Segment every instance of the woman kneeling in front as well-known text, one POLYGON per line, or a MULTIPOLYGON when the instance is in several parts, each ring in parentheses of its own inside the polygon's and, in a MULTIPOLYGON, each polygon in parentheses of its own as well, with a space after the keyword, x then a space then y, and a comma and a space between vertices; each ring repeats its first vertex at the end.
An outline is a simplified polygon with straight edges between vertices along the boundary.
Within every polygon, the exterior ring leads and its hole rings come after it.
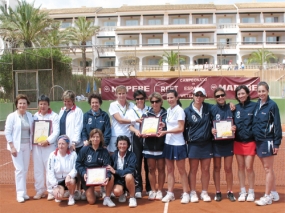
POLYGON ((64 191, 69 190, 70 197, 69 195, 68 205, 75 205, 74 197, 74 193, 76 184, 76 178, 77 172, 75 168, 75 164, 77 156, 76 152, 70 152, 70 141, 69 137, 65 135, 60 135, 57 140, 57 149, 50 154, 48 162, 48 183, 52 186, 53 190, 53 194, 55 198, 55 202, 59 202, 63 199, 64 191))

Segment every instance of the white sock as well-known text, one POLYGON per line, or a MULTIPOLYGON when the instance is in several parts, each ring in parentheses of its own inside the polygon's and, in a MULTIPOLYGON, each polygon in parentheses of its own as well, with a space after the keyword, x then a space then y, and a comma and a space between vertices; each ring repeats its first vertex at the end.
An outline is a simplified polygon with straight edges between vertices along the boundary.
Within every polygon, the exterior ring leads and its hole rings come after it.
POLYGON ((277 191, 271 191, 272 194, 277 194, 277 191))
POLYGON ((203 189, 201 193, 206 193, 208 192, 204 190, 203 189))
POLYGON ((250 189, 249 188, 248 193, 254 193, 254 189, 250 189))
POLYGON ((246 193, 246 191, 245 187, 242 187, 241 189, 241 193, 246 193))

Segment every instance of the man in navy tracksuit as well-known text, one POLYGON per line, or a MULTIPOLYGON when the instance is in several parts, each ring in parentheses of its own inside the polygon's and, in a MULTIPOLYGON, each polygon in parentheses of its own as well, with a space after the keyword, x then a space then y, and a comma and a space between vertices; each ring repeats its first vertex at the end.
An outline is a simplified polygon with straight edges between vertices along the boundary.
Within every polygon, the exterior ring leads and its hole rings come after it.
POLYGON ((101 130, 104 136, 104 147, 107 147, 109 144, 111 136, 111 128, 110 119, 107 113, 99 109, 99 111, 95 113, 91 108, 89 111, 84 114, 83 120, 82 139, 84 141, 89 140, 89 134, 91 130, 96 128, 101 130))

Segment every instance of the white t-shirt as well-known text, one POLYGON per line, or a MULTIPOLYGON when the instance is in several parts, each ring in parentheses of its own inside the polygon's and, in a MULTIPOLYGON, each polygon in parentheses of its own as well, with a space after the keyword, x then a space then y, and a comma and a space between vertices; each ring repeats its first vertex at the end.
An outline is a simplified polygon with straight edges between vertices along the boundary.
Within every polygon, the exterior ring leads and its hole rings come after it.
MULTIPOLYGON (((127 111, 126 115, 127 119, 132 120, 136 120, 142 117, 143 114, 147 114, 145 113, 151 108, 147 106, 144 107, 144 109, 140 109, 135 105, 132 109, 127 111)), ((140 123, 135 123, 134 128, 135 126, 135 129, 139 130, 140 128, 140 123)))
POLYGON ((114 114, 119 113, 121 117, 127 119, 127 115, 126 117, 127 111, 131 110, 134 106, 135 105, 131 102, 128 103, 130 104, 128 110, 125 105, 124 107, 119 104, 118 101, 116 101, 111 103, 109 109, 109 113, 111 117, 112 124, 111 126, 112 136, 116 136, 124 135, 128 137, 131 137, 131 134, 129 130, 129 125, 131 124, 121 124, 114 118, 114 114))
MULTIPOLYGON (((185 114, 183 109, 178 105, 176 105, 173 109, 169 108, 168 107, 167 114, 166 124, 167 126, 167 130, 170 130, 178 127, 178 121, 182 120, 183 122, 185 119, 185 114)), ((182 131, 181 133, 167 133, 166 136, 165 143, 171 145, 177 146, 184 145, 185 143, 182 131)))

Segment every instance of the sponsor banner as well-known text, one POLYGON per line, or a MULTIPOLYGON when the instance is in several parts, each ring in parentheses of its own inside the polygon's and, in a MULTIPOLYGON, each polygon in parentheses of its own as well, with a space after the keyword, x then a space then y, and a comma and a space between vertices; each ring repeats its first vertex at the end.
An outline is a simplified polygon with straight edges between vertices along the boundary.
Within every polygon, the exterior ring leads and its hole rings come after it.
POLYGON ((149 95, 154 92, 159 92, 165 99, 167 90, 172 89, 177 91, 181 99, 193 99, 193 92, 196 87, 203 87, 206 91, 208 98, 214 98, 214 90, 218 87, 223 87, 226 92, 228 99, 235 99, 235 89, 240 85, 244 84, 248 87, 250 91, 250 95, 252 99, 257 98, 257 84, 259 83, 260 79, 257 77, 248 78, 244 77, 191 77, 187 78, 112 78, 114 79, 108 78, 102 79, 101 86, 102 100, 116 100, 115 91, 117 86, 122 85, 126 86, 127 90, 127 100, 133 100, 133 92, 139 89, 143 90, 149 95))

